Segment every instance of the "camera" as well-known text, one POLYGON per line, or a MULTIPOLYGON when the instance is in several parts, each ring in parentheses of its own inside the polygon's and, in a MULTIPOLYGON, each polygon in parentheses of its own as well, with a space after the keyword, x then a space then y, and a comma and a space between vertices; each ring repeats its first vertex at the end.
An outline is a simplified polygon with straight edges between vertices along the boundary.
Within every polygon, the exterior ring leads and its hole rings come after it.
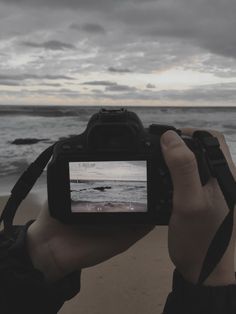
POLYGON ((170 174, 164 160, 161 149, 160 142, 161 135, 168 130, 172 130, 178 133, 187 145, 195 154, 202 185, 206 184, 210 177, 210 173, 204 155, 204 151, 198 142, 190 137, 182 135, 181 131, 172 126, 157 124, 152 124, 145 128, 137 114, 122 107, 121 109, 102 109, 91 117, 83 133, 60 141, 55 144, 52 158, 47 169, 48 203, 51 216, 64 223, 85 225, 104 224, 139 224, 168 225, 172 209, 173 187, 170 174))

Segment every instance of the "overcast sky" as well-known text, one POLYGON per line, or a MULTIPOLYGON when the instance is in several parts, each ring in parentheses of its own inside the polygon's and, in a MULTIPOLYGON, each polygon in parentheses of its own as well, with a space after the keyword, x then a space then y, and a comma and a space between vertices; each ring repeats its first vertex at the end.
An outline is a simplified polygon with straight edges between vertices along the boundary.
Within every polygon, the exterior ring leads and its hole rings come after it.
POLYGON ((125 105, 151 105, 236 106, 236 0, 230 0, 142 0, 0 0, 0 104, 32 104, 125 105))

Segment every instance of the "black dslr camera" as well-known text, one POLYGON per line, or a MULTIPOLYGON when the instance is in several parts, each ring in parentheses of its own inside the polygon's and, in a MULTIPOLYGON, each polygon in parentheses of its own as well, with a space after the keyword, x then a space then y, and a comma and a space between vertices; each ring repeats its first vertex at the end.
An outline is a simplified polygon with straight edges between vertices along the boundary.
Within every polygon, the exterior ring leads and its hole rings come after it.
MULTIPOLYGON (((148 128, 144 128, 139 118, 136 114, 125 109, 115 110, 102 109, 90 118, 86 130, 81 134, 59 142, 55 145, 52 159, 48 166, 47 173, 48 199, 50 214, 64 223, 87 224, 148 224, 167 225, 171 216, 173 188, 171 178, 163 157, 160 145, 160 136, 168 130, 175 130, 181 137, 181 131, 171 126, 155 124, 151 124, 148 128)), ((194 153, 197 159, 200 177, 203 185, 208 181, 210 174, 204 156, 204 152, 196 141, 189 137, 182 136, 183 140, 194 153)))

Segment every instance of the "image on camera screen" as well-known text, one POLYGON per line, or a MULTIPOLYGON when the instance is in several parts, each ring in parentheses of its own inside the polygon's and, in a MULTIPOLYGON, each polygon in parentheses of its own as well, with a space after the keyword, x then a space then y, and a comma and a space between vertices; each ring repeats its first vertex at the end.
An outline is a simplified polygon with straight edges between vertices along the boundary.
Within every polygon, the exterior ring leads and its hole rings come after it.
POLYGON ((96 213, 107 212, 111 213, 116 212, 147 212, 147 180, 146 161, 140 160, 134 161, 91 161, 69 162, 69 169, 71 204, 71 209, 72 213, 77 213, 81 212, 86 213, 96 213))

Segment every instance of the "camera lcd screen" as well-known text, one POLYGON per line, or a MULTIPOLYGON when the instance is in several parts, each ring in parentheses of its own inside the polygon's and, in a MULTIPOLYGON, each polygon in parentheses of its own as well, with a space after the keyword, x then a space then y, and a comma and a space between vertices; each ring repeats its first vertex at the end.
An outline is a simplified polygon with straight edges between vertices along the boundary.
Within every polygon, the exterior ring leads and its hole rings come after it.
POLYGON ((101 213, 106 212, 110 213, 141 212, 147 212, 147 178, 146 161, 142 160, 136 160, 134 161, 89 161, 69 162, 70 196, 71 194, 71 209, 72 213, 101 213))

